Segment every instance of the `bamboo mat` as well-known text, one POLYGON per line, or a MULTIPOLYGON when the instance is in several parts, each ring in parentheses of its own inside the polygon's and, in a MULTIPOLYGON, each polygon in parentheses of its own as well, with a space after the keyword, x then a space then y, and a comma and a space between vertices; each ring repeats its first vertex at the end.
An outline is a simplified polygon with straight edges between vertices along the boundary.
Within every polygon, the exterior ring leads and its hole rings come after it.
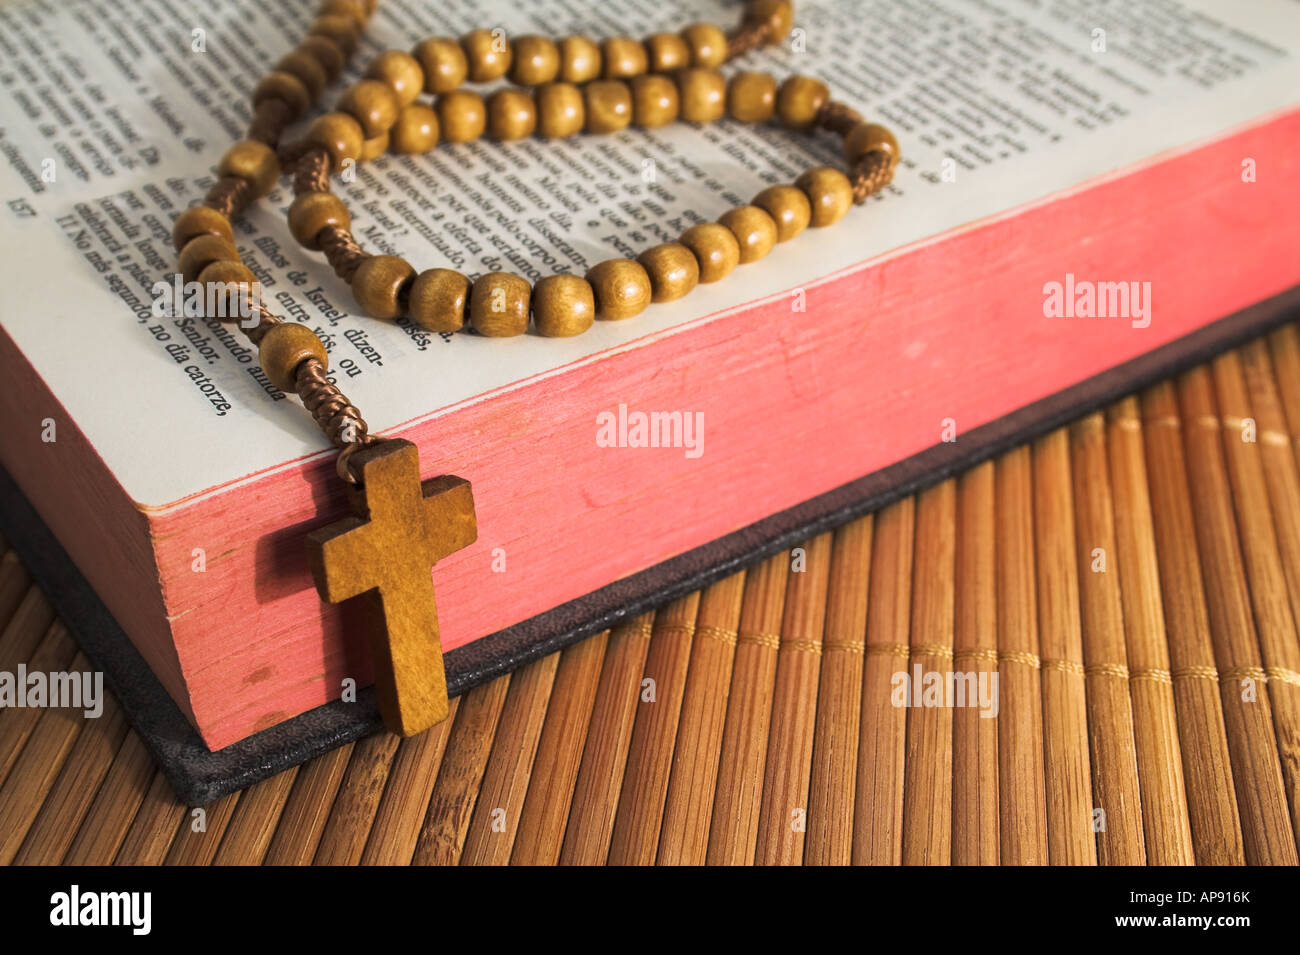
MULTIPOLYGON (((62 710, 0 710, 0 860, 6 863, 233 864, 869 863, 1296 864, 1300 812, 1300 442, 1300 331, 1293 325, 761 565, 463 695, 446 723, 415 739, 373 736, 207 806, 202 815, 177 802, 111 699, 97 721, 62 710), (997 718, 973 706, 896 706, 896 673, 997 675, 997 718)), ((9 548, 0 541, 0 669, 83 670, 86 662, 9 548)))

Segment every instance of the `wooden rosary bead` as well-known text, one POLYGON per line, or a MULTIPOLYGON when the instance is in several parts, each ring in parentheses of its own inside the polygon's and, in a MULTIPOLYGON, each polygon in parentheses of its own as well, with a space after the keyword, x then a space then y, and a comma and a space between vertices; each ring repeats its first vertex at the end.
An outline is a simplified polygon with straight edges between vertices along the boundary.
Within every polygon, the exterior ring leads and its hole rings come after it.
POLYGON ((321 96, 328 82, 327 72, 319 59, 300 47, 284 56, 275 64, 275 70, 292 74, 303 84, 313 102, 321 96))
POLYGON ((243 140, 232 146, 223 156, 218 166, 218 176, 234 176, 249 182, 254 198, 262 198, 274 189, 280 177, 280 167, 275 151, 264 143, 256 140, 243 140))
POLYGON ((507 88, 498 90, 491 95, 487 103, 489 136, 496 141, 509 141, 521 139, 532 135, 536 127, 536 107, 532 96, 527 92, 520 90, 507 88))
POLYGON ((388 150, 390 142, 390 134, 386 132, 366 140, 363 143, 360 159, 362 161, 369 161, 382 155, 388 150))
POLYGON ((764 189, 753 199, 752 204, 768 213, 776 224, 777 230, 776 242, 786 242, 798 235, 807 228, 811 220, 811 206, 808 197, 801 189, 787 185, 776 185, 764 189))
POLYGON ((310 107, 312 99, 306 85, 294 74, 286 71, 276 70, 270 72, 260 80, 253 90, 252 101, 254 108, 269 99, 277 99, 285 103, 290 108, 293 119, 299 117, 310 107))
POLYGON ((474 282, 470 293, 469 316, 471 325, 479 334, 490 337, 510 337, 525 333, 528 327, 531 293, 531 287, 528 281, 513 273, 496 272, 483 275, 474 282))
POLYGON ((678 34, 664 32, 655 34, 648 38, 645 43, 646 52, 648 57, 648 71, 654 73, 666 73, 679 69, 689 67, 691 63, 691 51, 685 39, 678 34))
POLYGON ((821 108, 830 98, 829 88, 821 81, 810 76, 795 75, 787 78, 781 85, 777 93, 777 112, 780 119, 786 126, 796 129, 807 129, 811 127, 821 108))
POLYGON ((583 84, 599 77, 602 69, 602 57, 600 47, 590 38, 579 36, 568 36, 560 39, 560 69, 559 78, 564 82, 575 84, 583 84))
POLYGON ((425 80, 424 70, 417 59, 410 54, 399 50, 389 50, 380 54, 370 65, 366 72, 368 78, 382 82, 390 88, 396 96, 400 107, 407 106, 416 100, 424 88, 425 80))
POLYGON ((455 143, 469 142, 482 137, 486 127, 486 108, 482 97, 475 93, 465 90, 453 90, 439 96, 436 103, 436 110, 444 141, 455 143))
POLYGON ((220 313, 212 316, 223 322, 238 322, 250 316, 241 313, 241 309, 251 306, 254 300, 254 287, 258 285, 255 275, 241 262, 230 260, 217 260, 208 265, 197 275, 197 280, 204 288, 205 303, 208 297, 209 286, 215 286, 213 297, 220 313))
POLYGON ((534 288, 532 298, 533 321, 538 334, 548 337, 571 337, 587 331, 593 323, 595 316, 594 292, 590 283, 581 277, 569 274, 560 274, 547 277, 538 282, 534 288))
POLYGON ((259 344, 259 361, 266 376, 274 386, 284 392, 291 394, 295 391, 296 373, 299 366, 305 360, 314 359, 328 370, 328 354, 324 346, 314 332, 304 324, 281 322, 270 327, 259 344))
POLYGON ((321 247, 317 238, 322 229, 332 227, 347 230, 351 227, 350 215, 344 201, 331 193, 321 192, 305 192, 296 196, 289 208, 288 223, 291 233, 299 244, 308 250, 319 251, 321 247))
POLYGON ((626 37, 610 37, 603 42, 601 50, 603 62, 603 78, 608 79, 625 79, 645 73, 647 68, 647 53, 643 44, 634 38, 626 37))
POLYGON ((548 38, 535 35, 526 35, 515 38, 512 42, 512 63, 510 71, 511 82, 523 87, 533 87, 555 80, 560 70, 560 52, 555 42, 548 38))
POLYGON ((368 257, 361 262, 350 282, 354 300, 371 317, 390 320, 403 312, 401 301, 403 288, 414 281, 415 272, 412 266, 401 257, 389 255, 376 255, 368 257))
POLYGON ((774 77, 767 73, 748 71, 743 71, 733 75, 728 85, 727 98, 727 107, 732 117, 741 122, 754 123, 762 123, 771 119, 775 112, 777 83, 774 77))
POLYGON ((549 138, 564 138, 581 132, 584 126, 586 113, 582 90, 574 84, 565 82, 552 82, 537 88, 535 94, 537 110, 537 130, 540 135, 549 138))
POLYGON ((726 106, 726 83, 723 75, 714 70, 692 68, 678 72, 677 77, 680 90, 682 120, 695 123, 711 123, 723 118, 726 106))
POLYGON ((194 206, 183 211, 176 219, 173 227, 172 236, 174 249, 178 252, 192 239, 202 235, 215 235, 232 244, 234 240, 233 229, 227 217, 214 209, 204 206, 194 206))
POLYGON ((363 29, 367 25, 368 15, 364 6, 356 0, 325 0, 318 11, 318 15, 340 15, 350 17, 359 29, 363 29))
POLYGON ((412 285, 409 294, 408 313, 413 322, 424 328, 436 332, 456 332, 464 328, 470 285, 468 279, 462 274, 453 270, 436 268, 421 272, 412 285))
POLYGON ((355 49, 359 38, 360 28, 352 18, 335 14, 328 14, 316 18, 310 25, 307 32, 309 36, 316 35, 325 37, 335 43, 345 56, 349 56, 355 49))
POLYGON ((320 64, 326 75, 326 84, 332 82, 340 76, 347 59, 339 46, 327 37, 318 35, 309 35, 299 44, 298 51, 307 54, 320 64))
POLYGON ((486 83, 495 81, 506 75, 512 63, 512 48, 503 31, 498 30, 477 29, 467 34, 460 41, 468 63, 468 77, 472 83, 486 83))
POLYGON ((690 51, 690 65, 697 68, 716 68, 725 62, 728 46, 727 36, 722 29, 712 23, 695 23, 680 32, 690 51))
POLYGON ((619 320, 633 317, 645 310, 652 298, 652 289, 648 273, 640 263, 626 258, 617 258, 598 263, 588 271, 586 278, 592 287, 596 306, 596 318, 603 320, 619 320))
POLYGON ((584 103, 586 115, 586 132, 600 134, 617 132, 627 127, 633 118, 631 92, 627 84, 618 80, 597 80, 584 86, 584 103))
POLYGON ((675 83, 669 77, 653 74, 647 74, 630 79, 630 85, 633 103, 633 120, 636 125, 643 128, 656 128, 676 122, 680 109, 679 94, 675 83))
POLYGON ((203 269, 214 262, 223 260, 240 261, 240 256, 232 241, 218 235, 206 234, 197 236, 185 244, 178 255, 177 268, 186 282, 195 281, 203 269))
POLYGON ((355 162, 360 158, 365 138, 360 123, 351 115, 341 112, 331 112, 318 117, 308 126, 305 137, 310 144, 324 149, 330 157, 332 173, 339 173, 347 161, 355 162))
POLYGON ((843 218, 853 203, 853 192, 851 183, 843 173, 831 167, 819 167, 803 173, 794 184, 808 196, 811 209, 810 226, 822 227, 831 225, 843 218))
POLYGON ((739 263, 746 264, 759 260, 771 251, 776 243, 778 232, 776 223, 768 213, 757 206, 748 205, 734 208, 719 218, 719 223, 730 229, 737 239, 739 250, 739 263))
POLYGON ((399 114, 397 121, 390 131, 390 149, 396 154, 421 154, 435 148, 439 139, 439 122, 436 112, 430 107, 420 103, 413 103, 404 107, 399 114))
POLYGON ((793 25, 793 8, 789 0, 750 0, 743 15, 743 22, 747 25, 763 25, 766 29, 766 41, 772 44, 779 43, 789 35, 793 25))
POLYGON ((427 39, 416 45, 412 52, 423 70, 425 92, 436 94, 449 92, 458 88, 465 82, 468 75, 468 63, 464 50, 458 42, 450 38, 437 37, 427 39))
POLYGON ((851 167, 873 152, 882 152, 889 157, 891 168, 897 165, 901 155, 898 143, 892 132, 885 127, 874 123, 862 122, 854 126, 844 138, 844 156, 851 167))
POLYGON ((680 243, 664 243, 646 250, 637 258, 649 276, 652 292, 652 301, 658 303, 671 301, 682 298, 696 287, 700 278, 699 262, 691 249, 680 243))
POLYGON ((679 242, 692 251, 698 262, 700 283, 705 284, 715 282, 729 275, 740 263, 740 247, 735 234, 727 227, 718 223, 702 223, 691 227, 682 234, 679 242))
POLYGON ((338 101, 338 109, 352 116, 361 124, 364 139, 372 139, 388 131, 396 120, 401 105, 397 95, 389 85, 379 80, 363 79, 347 90, 338 101))

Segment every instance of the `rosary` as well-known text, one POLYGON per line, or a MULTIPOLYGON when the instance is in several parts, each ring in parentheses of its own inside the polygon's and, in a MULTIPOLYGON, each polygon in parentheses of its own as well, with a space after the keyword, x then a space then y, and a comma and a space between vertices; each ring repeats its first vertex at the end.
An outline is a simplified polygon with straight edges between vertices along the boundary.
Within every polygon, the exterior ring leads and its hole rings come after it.
POLYGON ((325 0, 304 41, 259 82, 252 94, 254 116, 247 135, 220 159, 217 180, 202 202, 178 216, 172 236, 183 278, 252 303, 254 322, 241 323, 270 382, 282 391, 296 393, 332 444, 341 448, 336 470, 347 485, 352 516, 308 535, 309 564, 321 599, 333 604, 356 596, 368 601, 372 619, 369 635, 378 700, 387 729, 408 737, 446 718, 449 708, 431 575, 435 562, 474 542, 477 532, 470 484, 452 475, 421 481, 417 447, 404 439, 379 439, 329 376, 327 349, 308 326, 281 320, 247 292, 257 281, 235 247, 231 221, 277 185, 282 171, 292 173, 295 197, 288 212, 289 231, 305 249, 322 252, 364 312, 377 319, 405 317, 431 332, 456 332, 467 325, 482 336, 504 337, 533 331, 545 337, 577 336, 598 320, 624 320, 721 278, 810 227, 828 227, 889 182, 901 155, 893 133, 831 98, 825 83, 799 74, 780 82, 765 72, 737 72, 728 81, 717 67, 752 50, 781 42, 793 28, 791 0, 748 0, 740 26, 729 34, 707 22, 645 39, 521 36, 508 41, 499 30, 423 40, 410 52, 382 52, 332 111, 312 120, 299 142, 281 143, 282 135, 342 72, 378 0, 325 0), (484 274, 472 283, 458 271, 436 268, 418 272, 400 256, 367 254, 354 239, 346 204, 330 192, 330 176, 385 153, 422 154, 442 142, 468 143, 485 134, 497 141, 618 132, 627 127, 655 128, 679 120, 702 125, 726 116, 745 123, 775 120, 796 131, 826 130, 841 137, 849 174, 830 167, 811 168, 790 185, 766 187, 752 201, 631 259, 617 258, 595 264, 584 277, 558 273, 535 284, 504 271, 484 274), (460 87, 503 79, 515 84, 484 97, 460 87), (417 102, 421 93, 434 94, 433 106, 417 102))

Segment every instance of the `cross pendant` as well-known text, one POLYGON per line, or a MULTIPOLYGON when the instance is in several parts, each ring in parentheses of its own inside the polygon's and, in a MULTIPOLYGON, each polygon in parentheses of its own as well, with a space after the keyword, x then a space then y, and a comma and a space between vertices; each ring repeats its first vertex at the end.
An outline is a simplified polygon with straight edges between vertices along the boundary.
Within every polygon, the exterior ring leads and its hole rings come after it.
POLYGON ((386 438, 356 452, 351 460, 360 474, 360 486, 348 489, 353 515, 307 535, 309 561, 320 598, 330 604, 357 597, 366 601, 370 612, 369 636, 376 688, 386 728, 403 736, 412 736, 443 720, 449 708, 432 579, 432 566, 439 560, 475 542, 477 534, 471 486, 466 480, 448 475, 420 482, 418 449, 410 441, 386 438))

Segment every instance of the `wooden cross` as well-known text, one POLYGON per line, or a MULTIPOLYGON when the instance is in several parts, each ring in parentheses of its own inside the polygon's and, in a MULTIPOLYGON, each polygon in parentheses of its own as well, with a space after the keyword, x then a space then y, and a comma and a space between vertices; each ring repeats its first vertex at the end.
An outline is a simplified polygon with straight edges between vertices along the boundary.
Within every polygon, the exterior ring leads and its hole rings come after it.
POLYGON ((360 472, 360 486, 348 492, 354 515, 308 535, 309 562, 321 599, 331 604, 357 597, 367 600, 372 618, 369 633, 376 689, 386 727, 403 736, 414 735, 446 718, 449 706, 432 580, 432 567, 437 561, 475 542, 477 531, 471 487, 466 480, 448 475, 420 482, 418 450, 410 441, 388 438, 354 453, 352 462, 360 472))

